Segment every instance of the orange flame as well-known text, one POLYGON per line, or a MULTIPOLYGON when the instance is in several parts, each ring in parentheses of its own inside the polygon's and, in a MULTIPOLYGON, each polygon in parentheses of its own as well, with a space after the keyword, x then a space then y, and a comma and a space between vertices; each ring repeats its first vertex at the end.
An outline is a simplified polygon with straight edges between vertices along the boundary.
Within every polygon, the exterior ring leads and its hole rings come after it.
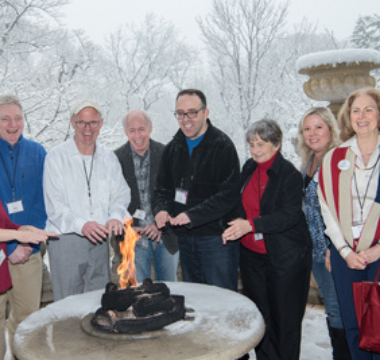
POLYGON ((120 277, 119 283, 122 290, 132 285, 137 286, 136 274, 135 261, 135 247, 137 240, 141 237, 132 227, 133 219, 126 218, 124 219, 126 226, 124 241, 119 243, 120 251, 122 256, 122 260, 121 264, 117 267, 117 273, 120 277))

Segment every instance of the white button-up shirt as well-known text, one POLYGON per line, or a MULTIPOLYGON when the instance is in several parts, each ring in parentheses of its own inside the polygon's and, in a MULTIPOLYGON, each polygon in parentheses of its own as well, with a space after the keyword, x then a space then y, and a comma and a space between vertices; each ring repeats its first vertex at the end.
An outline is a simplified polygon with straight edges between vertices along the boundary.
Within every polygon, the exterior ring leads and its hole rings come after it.
POLYGON ((87 221, 95 221, 104 225, 111 219, 123 220, 125 216, 131 217, 127 210, 130 200, 130 190, 122 174, 120 163, 113 152, 97 142, 93 161, 91 177, 90 172, 91 161, 85 161, 87 170, 87 178, 84 166, 83 157, 80 153, 73 138, 72 138, 48 152, 45 162, 43 179, 45 206, 48 218, 46 230, 63 234, 68 233, 75 233, 82 235, 82 228, 87 221), (91 202, 88 192, 88 179, 90 180, 91 194, 91 202))

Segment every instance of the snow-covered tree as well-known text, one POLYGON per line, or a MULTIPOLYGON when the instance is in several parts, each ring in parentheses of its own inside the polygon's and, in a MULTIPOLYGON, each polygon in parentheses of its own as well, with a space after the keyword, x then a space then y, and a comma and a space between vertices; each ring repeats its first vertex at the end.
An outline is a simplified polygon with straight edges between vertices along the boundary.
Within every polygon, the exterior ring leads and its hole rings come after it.
POLYGON ((209 54, 213 78, 217 87, 228 118, 233 120, 232 125, 236 130, 236 126, 245 132, 253 120, 253 115, 257 106, 267 93, 271 74, 264 70, 264 64, 274 42, 280 34, 285 23, 287 11, 287 4, 280 4, 266 0, 237 0, 232 2, 225 0, 213 0, 211 13, 197 19, 209 54))
POLYGON ((58 23, 62 13, 62 6, 68 4, 69 0, 0 0, 0 56, 6 52, 13 54, 16 52, 27 52, 36 51, 50 45, 54 35, 50 26, 54 23, 58 23))
POLYGON ((153 14, 148 14, 140 25, 133 24, 119 29, 116 33, 111 35, 109 43, 106 49, 109 56, 108 63, 113 68, 112 79, 113 84, 118 90, 123 98, 124 106, 127 111, 136 106, 148 110, 164 96, 170 89, 182 87, 186 77, 186 73, 195 61, 195 57, 189 47, 179 40, 178 33, 172 24, 159 19, 153 14))
POLYGON ((380 15, 376 14, 372 14, 374 15, 359 16, 356 22, 353 32, 351 36, 351 43, 357 48, 370 48, 380 50, 380 15))
POLYGON ((90 70, 97 58, 94 54, 94 46, 86 40, 85 36, 79 32, 70 32, 60 27, 60 19, 62 7, 67 4, 68 0, 16 0, 8 1, 0 0, 0 92, 17 94, 22 101, 25 111, 25 135, 43 144, 48 148, 66 139, 70 131, 69 122, 70 106, 85 95, 91 93, 87 88, 91 89, 90 82, 86 81, 94 72, 90 70))
MULTIPOLYGON (((374 15, 359 16, 357 20, 350 40, 352 45, 357 48, 364 48, 380 50, 380 14, 372 14, 374 15)), ((380 70, 375 70, 372 72, 377 81, 377 87, 380 87, 380 70)))

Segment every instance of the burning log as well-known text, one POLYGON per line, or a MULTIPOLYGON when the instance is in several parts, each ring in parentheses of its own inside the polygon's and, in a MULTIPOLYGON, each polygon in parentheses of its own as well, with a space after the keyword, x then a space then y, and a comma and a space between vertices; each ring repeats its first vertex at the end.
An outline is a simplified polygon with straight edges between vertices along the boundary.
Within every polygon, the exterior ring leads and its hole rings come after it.
POLYGON ((170 291, 168 287, 163 283, 154 283, 149 279, 145 279, 143 283, 140 287, 129 287, 125 289, 118 290, 116 284, 108 283, 106 287, 106 292, 102 296, 101 305, 104 310, 111 310, 124 311, 137 301, 138 296, 149 295, 152 297, 156 296, 161 296, 162 300, 164 300, 170 296, 170 291))
POLYGON ((120 252, 122 256, 122 261, 116 272, 120 275, 120 290, 115 283, 107 283, 106 290, 101 299, 101 306, 94 315, 91 321, 92 326, 103 331, 114 333, 124 333, 129 334, 147 331, 158 330, 171 323, 185 318, 184 296, 170 295, 170 291, 166 284, 162 283, 154 283, 149 279, 145 279, 141 286, 137 286, 135 261, 135 245, 140 236, 136 233, 132 227, 132 220, 126 219, 126 229, 123 241, 119 242, 120 252))
POLYGON ((116 333, 137 333, 145 331, 151 331, 160 329, 171 323, 185 318, 185 314, 184 297, 179 295, 170 295, 170 289, 163 283, 154 283, 149 279, 145 279, 143 285, 136 287, 130 287, 126 289, 118 290, 115 284, 111 283, 107 284, 105 294, 103 294, 101 302, 102 306, 95 314, 91 322, 93 326, 104 331, 116 333))

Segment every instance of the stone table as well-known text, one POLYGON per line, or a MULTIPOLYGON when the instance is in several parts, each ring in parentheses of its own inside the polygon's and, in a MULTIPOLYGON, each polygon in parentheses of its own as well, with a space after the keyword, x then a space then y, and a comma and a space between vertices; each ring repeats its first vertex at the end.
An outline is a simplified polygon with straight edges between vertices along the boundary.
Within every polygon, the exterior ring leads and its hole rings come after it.
POLYGON ((188 283, 168 283, 171 294, 185 295, 185 307, 194 309, 194 313, 187 313, 188 318, 193 316, 193 320, 182 320, 167 326, 161 330, 147 333, 128 335, 127 339, 121 340, 109 340, 88 335, 81 328, 82 319, 99 308, 101 296, 104 291, 96 291, 68 297, 34 313, 20 324, 14 337, 13 348, 15 354, 19 360, 67 359, 74 360, 89 359, 93 360, 114 359, 202 359, 213 360, 234 359, 250 351, 261 339, 265 330, 264 320, 253 302, 238 293, 212 286, 188 283))

